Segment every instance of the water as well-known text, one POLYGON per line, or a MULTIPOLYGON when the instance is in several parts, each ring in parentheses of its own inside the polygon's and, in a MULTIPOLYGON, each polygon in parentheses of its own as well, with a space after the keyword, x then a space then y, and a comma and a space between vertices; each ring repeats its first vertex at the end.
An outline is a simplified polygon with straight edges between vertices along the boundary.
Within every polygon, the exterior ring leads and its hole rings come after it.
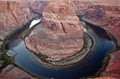
POLYGON ((34 20, 33 20, 30 25, 29 28, 30 28, 37 24, 41 22, 42 18, 34 20))
MULTIPOLYGON (((87 31, 86 29, 86 31, 93 39, 95 43, 94 44, 92 50, 91 48, 91 52, 88 57, 86 57, 83 61, 73 65, 74 66, 59 69, 49 68, 44 65, 41 63, 40 63, 38 58, 31 52, 26 48, 23 40, 19 38, 16 39, 12 39, 9 43, 9 48, 8 52, 9 54, 10 55, 15 57, 15 63, 19 65, 21 67, 27 71, 29 71, 29 72, 38 76, 47 77, 47 78, 62 79, 79 79, 81 77, 88 76, 92 75, 96 73, 98 69, 100 69, 102 62, 102 61, 104 58, 107 52, 114 48, 115 46, 113 42, 114 41, 112 41, 108 39, 106 39, 102 37, 96 33, 98 31, 87 31)), ((97 30, 99 30, 98 28, 97 30)))

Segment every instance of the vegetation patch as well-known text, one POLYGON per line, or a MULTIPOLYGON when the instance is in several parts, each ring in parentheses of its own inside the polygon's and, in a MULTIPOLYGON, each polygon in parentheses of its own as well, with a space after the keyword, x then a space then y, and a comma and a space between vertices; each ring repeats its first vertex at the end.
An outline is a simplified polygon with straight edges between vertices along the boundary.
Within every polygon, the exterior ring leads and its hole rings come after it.
POLYGON ((4 39, 3 44, 2 46, 1 44, 1 49, 0 62, 0 70, 7 66, 8 66, 8 65, 13 63, 13 58, 7 55, 7 48, 6 50, 7 46, 6 47, 7 43, 8 36, 4 39))

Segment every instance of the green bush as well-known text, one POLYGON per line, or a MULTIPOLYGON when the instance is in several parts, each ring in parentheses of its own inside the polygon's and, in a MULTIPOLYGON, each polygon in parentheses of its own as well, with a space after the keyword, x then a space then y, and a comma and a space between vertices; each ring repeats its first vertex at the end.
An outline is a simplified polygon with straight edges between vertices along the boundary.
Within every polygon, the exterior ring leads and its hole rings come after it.
POLYGON ((0 69, 1 69, 7 66, 8 65, 13 63, 13 59, 7 55, 7 50, 4 50, 0 57, 0 69))

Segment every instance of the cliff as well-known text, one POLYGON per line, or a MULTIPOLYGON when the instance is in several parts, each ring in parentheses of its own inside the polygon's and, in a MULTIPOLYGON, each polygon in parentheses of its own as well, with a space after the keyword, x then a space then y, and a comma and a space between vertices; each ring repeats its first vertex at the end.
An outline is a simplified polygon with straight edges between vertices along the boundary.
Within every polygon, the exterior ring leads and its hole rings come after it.
MULTIPOLYGON (((24 2, 8 1, 2 1, 4 0, 0 1, 0 56, 3 52, 2 50, 1 52, 2 47, 1 49, 1 46, 3 43, 4 38, 10 34, 11 33, 18 28, 23 26, 23 24, 25 24, 30 21, 30 20, 36 16, 36 14, 31 13, 30 9, 27 6, 24 2)), ((0 70, 0 79, 24 79, 22 78, 27 79, 34 79, 34 78, 22 70, 16 67, 9 65, 11 66, 9 66, 2 70, 0 70)), ((0 59, 0 69, 1 67, 1 62, 5 62, 3 61, 5 60, 1 61, 0 59)))
POLYGON ((119 1, 118 3, 105 3, 107 4, 103 3, 96 3, 92 5, 88 8, 86 10, 84 14, 84 18, 86 18, 86 19, 91 21, 93 23, 98 25, 102 27, 108 31, 110 31, 117 39, 117 41, 120 45, 120 36, 119 38, 120 32, 119 34, 120 26, 119 28, 120 24, 120 13, 119 15, 120 11, 120 7, 119 3, 120 5, 119 1))
POLYGON ((4 68, 0 74, 0 79, 38 79, 31 76, 27 73, 20 69, 12 65, 9 65, 5 68, 4 68))
POLYGON ((82 49, 83 45, 83 30, 79 20, 74 11, 73 7, 65 2, 50 2, 45 8, 43 12, 43 19, 41 24, 35 27, 35 28, 27 38, 25 39, 26 45, 28 48, 29 49, 38 55, 41 54, 47 56, 49 60, 53 61, 57 61, 62 59, 65 58, 66 58, 75 54, 82 49))
POLYGON ((119 61, 120 55, 120 51, 116 51, 116 52, 111 53, 111 58, 109 62, 110 62, 109 65, 108 65, 106 70, 103 74, 103 76, 108 77, 113 77, 119 79, 120 79, 120 68, 119 70, 120 64, 120 59, 119 61))
MULTIPOLYGON (((119 33, 120 27, 119 28, 120 24, 120 13, 119 15, 120 11, 120 2, 107 2, 105 3, 102 2, 98 3, 92 3, 92 5, 91 5, 85 10, 84 15, 84 20, 85 20, 92 23, 96 25, 98 25, 111 33, 115 38, 111 37, 116 42, 117 46, 120 46, 120 31, 119 33), (116 37, 116 41, 115 39, 116 37)), ((103 76, 103 78, 102 77, 100 78, 94 78, 96 79, 104 79, 105 76, 107 78, 108 76, 108 79, 120 79, 120 72, 119 68, 120 64, 120 51, 115 51, 111 53, 110 56, 111 59, 110 60, 106 70, 105 71, 101 76, 103 76)), ((120 50, 119 47, 118 50, 120 50)))
POLYGON ((35 14, 31 13, 31 12, 24 2, 20 2, 10 1, 0 1, 0 39, 3 40, 5 36, 6 36, 10 33, 14 31, 16 29, 20 27, 22 27, 23 24, 25 24, 33 18, 35 17, 35 14))

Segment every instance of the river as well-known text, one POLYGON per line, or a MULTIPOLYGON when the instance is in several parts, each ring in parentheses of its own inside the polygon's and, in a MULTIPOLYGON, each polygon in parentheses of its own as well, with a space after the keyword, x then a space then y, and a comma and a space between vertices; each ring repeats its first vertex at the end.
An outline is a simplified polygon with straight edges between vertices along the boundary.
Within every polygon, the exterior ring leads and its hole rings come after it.
MULTIPOLYGON (((94 40, 94 44, 89 55, 90 56, 88 56, 80 62, 77 62, 79 63, 73 65, 73 66, 57 69, 47 67, 40 62, 39 63, 39 59, 31 52, 26 48, 25 44, 23 39, 19 38, 15 38, 10 40, 8 45, 9 45, 8 55, 9 53, 9 55, 14 57, 15 59, 15 63, 25 70, 31 73, 31 74, 35 74, 35 75, 44 77, 54 79, 78 79, 85 76, 89 76, 93 75, 101 68, 102 62, 106 54, 115 47, 114 42, 109 39, 105 38, 103 38, 100 34, 99 36, 98 30, 99 32, 99 28, 92 27, 92 28, 92 30, 85 30, 85 32, 89 34, 92 38, 94 40)), ((89 29, 90 28, 91 28, 90 26, 94 26, 91 24, 85 23, 89 29)), ((102 32, 101 33, 102 35, 102 32)))

